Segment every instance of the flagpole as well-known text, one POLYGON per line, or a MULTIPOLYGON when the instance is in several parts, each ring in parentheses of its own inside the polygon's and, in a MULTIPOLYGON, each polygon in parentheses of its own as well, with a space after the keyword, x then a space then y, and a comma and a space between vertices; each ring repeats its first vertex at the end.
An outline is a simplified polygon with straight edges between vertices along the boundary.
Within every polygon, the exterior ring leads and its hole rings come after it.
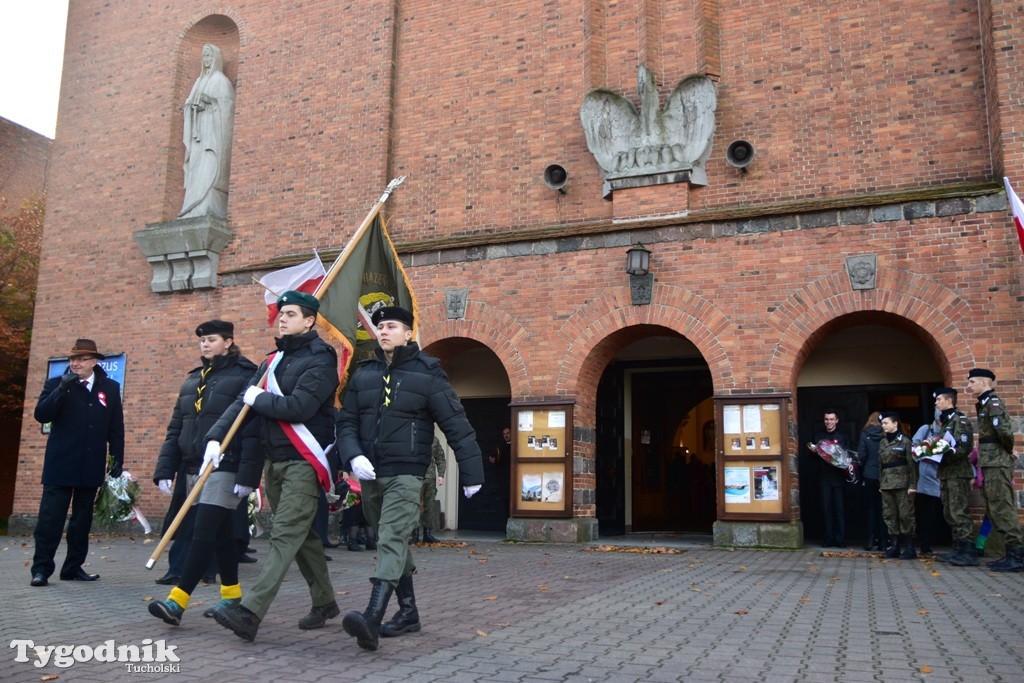
POLYGON ((407 176, 401 176, 390 181, 384 192, 372 208, 345 247, 332 264, 314 294, 319 300, 340 271, 341 268, 351 255, 360 238, 368 229, 386 201, 395 189, 404 182, 407 176))
MULTIPOLYGON (((353 251, 359 239, 368 229, 386 201, 397 187, 403 183, 407 176, 401 176, 390 181, 382 195, 373 206, 359 227, 331 266, 314 295, 319 300, 353 251)), ((178 513, 167 529, 146 564, 147 571, 152 568, 173 538, 174 534, 202 489, 214 468, 207 467, 193 487, 178 513)), ((220 445, 220 453, 223 454, 248 414, 250 406, 244 404, 220 445)), ((265 386, 269 373, 268 367, 256 386, 265 386)))

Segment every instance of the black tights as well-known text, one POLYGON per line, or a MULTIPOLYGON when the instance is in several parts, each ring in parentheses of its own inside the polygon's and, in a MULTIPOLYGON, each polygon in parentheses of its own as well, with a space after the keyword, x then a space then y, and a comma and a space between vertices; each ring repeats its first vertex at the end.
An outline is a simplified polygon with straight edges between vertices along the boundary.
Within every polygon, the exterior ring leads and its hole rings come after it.
POLYGON ((235 541, 233 531, 233 510, 214 505, 200 503, 196 507, 195 527, 191 544, 184 566, 179 586, 181 590, 191 595, 209 565, 211 558, 215 552, 222 586, 238 585, 238 545, 235 541))

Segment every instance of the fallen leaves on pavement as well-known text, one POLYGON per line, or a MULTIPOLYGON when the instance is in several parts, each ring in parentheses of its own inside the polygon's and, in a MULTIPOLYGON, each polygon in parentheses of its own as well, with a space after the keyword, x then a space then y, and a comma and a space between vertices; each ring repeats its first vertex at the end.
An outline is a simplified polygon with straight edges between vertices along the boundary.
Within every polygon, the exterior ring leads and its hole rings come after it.
POLYGON ((645 547, 627 547, 608 545, 583 548, 585 551, 600 552, 616 552, 629 553, 652 554, 681 554, 681 549, 668 548, 661 546, 651 548, 645 547))

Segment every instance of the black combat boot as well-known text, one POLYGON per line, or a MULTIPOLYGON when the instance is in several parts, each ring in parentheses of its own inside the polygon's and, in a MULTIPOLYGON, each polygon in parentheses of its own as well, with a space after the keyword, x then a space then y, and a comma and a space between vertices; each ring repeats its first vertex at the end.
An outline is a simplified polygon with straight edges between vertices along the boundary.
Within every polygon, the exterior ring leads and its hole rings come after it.
POLYGON ((395 589, 395 594, 400 608, 398 612, 394 614, 390 621, 381 626, 380 635, 384 637, 394 637, 407 633, 420 631, 421 628, 414 596, 412 574, 401 577, 395 589))
POLYGON ((874 550, 877 543, 876 539, 872 534, 868 539, 864 547, 864 551, 870 551, 874 550))
POLYGON ((1003 564, 990 565, 992 572, 1020 572, 1024 571, 1024 550, 1020 547, 1015 547, 1007 546, 1005 557, 1002 560, 1003 564))
POLYGON ((370 578, 373 586, 368 606, 364 612, 352 611, 345 616, 342 623, 345 632, 357 639, 357 644, 363 649, 373 651, 377 650, 382 620, 389 600, 393 591, 393 587, 389 582, 376 578, 370 578))
POLYGON ((947 562, 953 566, 978 566, 980 563, 970 542, 964 541, 954 542, 954 552, 947 562))
POLYGON ((422 529, 422 535, 423 543, 428 543, 433 544, 441 542, 430 533, 429 527, 424 526, 422 529))
POLYGON ((890 545, 883 554, 883 557, 888 558, 897 558, 900 553, 900 548, 902 544, 902 536, 894 536, 890 538, 890 545))
POLYGON ((907 535, 903 537, 904 541, 902 553, 899 555, 899 559, 905 560, 916 559, 917 555, 914 544, 914 540, 912 535, 907 535))
POLYGON ((420 528, 418 527, 413 530, 410 539, 410 543, 420 543, 420 528))
POLYGON ((365 548, 372 551, 377 550, 378 546, 378 536, 376 532, 370 529, 366 536, 365 548))
POLYGON ((953 558, 959 555, 961 551, 960 547, 962 542, 954 540, 952 549, 948 552, 941 553, 937 554, 936 559, 941 562, 948 563, 953 558))

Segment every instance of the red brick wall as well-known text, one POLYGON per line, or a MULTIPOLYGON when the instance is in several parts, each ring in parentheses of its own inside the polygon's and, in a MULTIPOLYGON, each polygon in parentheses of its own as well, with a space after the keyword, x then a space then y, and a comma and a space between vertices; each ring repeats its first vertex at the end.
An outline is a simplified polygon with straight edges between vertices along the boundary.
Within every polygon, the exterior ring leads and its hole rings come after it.
POLYGON ((44 196, 46 187, 46 172, 51 150, 52 140, 18 124, 0 117, 0 210, 3 219, 17 214, 25 201, 34 195, 44 196))
MULTIPOLYGON (((71 7, 30 380, 40 387, 47 359, 80 334, 91 336, 105 349, 127 351, 128 466, 148 477, 178 384, 196 356, 191 329, 201 317, 231 318, 247 351, 267 350, 260 294, 253 285, 160 297, 149 292, 150 269, 130 236, 148 223, 173 218, 181 202, 181 104, 197 72, 202 42, 222 45, 237 93, 229 221, 234 237, 221 256, 221 271, 243 271, 267 258, 342 245, 391 176, 410 175, 388 205, 392 237, 407 256, 424 314, 424 342, 465 335, 487 344, 506 365, 514 397, 576 396, 576 426, 594 428, 594 388, 607 360, 644 324, 670 329, 694 341, 711 367, 717 393, 791 391, 804 358, 826 332, 856 321, 879 321, 914 331, 955 383, 975 361, 998 368, 1001 392, 1016 415, 1024 411, 1015 360, 1024 332, 1020 321, 1021 257, 1003 208, 974 208, 974 186, 1023 167, 1015 37, 1024 23, 1015 4, 990 0, 991 23, 973 1, 833 4, 811 10, 795 0, 748 3, 697 0, 563 3, 488 0, 461 4, 414 1, 333 3, 191 2, 157 6, 84 0, 71 7), (705 188, 668 185, 617 192, 611 203, 602 198, 600 172, 585 143, 578 110, 592 87, 610 87, 635 100, 637 58, 649 60, 663 95, 698 68, 719 72, 715 141, 705 188), (869 217, 872 206, 908 201, 897 193, 931 190, 970 204, 945 216, 882 221, 869 217), (631 307, 623 264, 624 248, 635 240, 651 245, 656 281, 652 306, 631 307), (879 289, 852 293, 842 267, 847 254, 878 254, 879 289), (745 174, 725 164, 724 147, 739 137, 753 142, 757 157, 745 174), (470 289, 466 320, 445 320, 444 289, 470 289), (867 218, 831 224, 799 211, 864 206, 867 218), (570 172, 565 196, 541 182, 544 167, 559 162, 570 172), (441 253, 428 241, 447 238, 441 253)), ((34 511, 43 440, 31 425, 24 432, 16 511, 34 511)), ((165 502, 147 488, 145 510, 156 514, 165 502)), ((594 485, 583 466, 575 473, 577 493, 594 485)), ((593 457, 592 443, 577 440, 577 456, 593 457)), ((595 513, 583 496, 576 512, 595 513)))

